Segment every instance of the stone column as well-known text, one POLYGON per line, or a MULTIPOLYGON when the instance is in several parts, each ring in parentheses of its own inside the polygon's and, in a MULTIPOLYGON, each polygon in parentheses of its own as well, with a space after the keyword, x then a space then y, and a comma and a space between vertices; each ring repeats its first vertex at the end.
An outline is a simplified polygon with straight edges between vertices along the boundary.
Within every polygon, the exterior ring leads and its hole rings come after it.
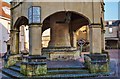
POLYGON ((104 31, 102 31, 101 34, 102 46, 102 50, 105 50, 105 42, 104 31))
POLYGON ((29 28, 29 49, 30 55, 41 55, 41 51, 42 39, 41 29, 41 25, 30 25, 29 28))
POLYGON ((21 48, 20 51, 26 50, 25 49, 24 45, 25 41, 25 35, 24 30, 24 26, 21 26, 20 33, 21 33, 20 36, 20 43, 21 41, 20 48, 21 48))
POLYGON ((90 32, 89 30, 90 34, 90 53, 101 53, 102 48, 101 45, 102 47, 101 42, 101 28, 99 24, 95 24, 90 26, 90 32))
POLYGON ((11 30, 11 44, 10 51, 11 49, 11 54, 19 54, 19 31, 15 30, 11 30))
POLYGON ((76 34, 77 33, 73 32, 73 47, 77 48, 77 41, 76 34))
POLYGON ((71 47, 70 40, 69 26, 69 24, 67 23, 62 22, 64 23, 56 23, 59 21, 64 21, 65 14, 59 14, 57 15, 51 16, 50 21, 51 34, 50 32, 51 36, 50 34, 51 37, 50 38, 49 47, 71 47))

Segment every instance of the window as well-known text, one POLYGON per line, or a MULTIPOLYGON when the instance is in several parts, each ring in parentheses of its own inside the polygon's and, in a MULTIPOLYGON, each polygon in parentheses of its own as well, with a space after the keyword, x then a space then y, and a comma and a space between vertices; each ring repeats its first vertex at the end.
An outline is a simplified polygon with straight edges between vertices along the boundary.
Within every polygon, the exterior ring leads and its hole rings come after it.
POLYGON ((40 23, 41 19, 40 20, 41 16, 40 18, 41 13, 40 15, 41 9, 39 6, 33 6, 29 8, 28 11, 29 23, 29 24, 34 23, 40 23))
POLYGON ((112 33, 113 32, 113 28, 111 27, 109 27, 109 33, 112 33))

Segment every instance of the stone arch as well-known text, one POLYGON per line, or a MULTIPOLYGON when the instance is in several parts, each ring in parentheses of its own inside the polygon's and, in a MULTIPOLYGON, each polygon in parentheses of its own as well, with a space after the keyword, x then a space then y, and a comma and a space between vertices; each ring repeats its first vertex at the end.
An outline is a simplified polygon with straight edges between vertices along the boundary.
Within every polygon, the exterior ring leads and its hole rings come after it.
MULTIPOLYGON (((61 24, 65 22, 67 22, 69 21, 69 25, 68 26, 69 30, 66 30, 70 33, 66 34, 69 36, 70 35, 70 37, 68 37, 68 39, 61 39, 64 40, 68 40, 69 39, 70 41, 71 44, 74 48, 73 41, 74 38, 72 37, 76 35, 74 35, 75 33, 73 32, 75 32, 80 28, 85 25, 89 25, 91 23, 88 17, 84 16, 84 15, 74 11, 58 11, 58 12, 51 14, 47 17, 44 19, 42 28, 42 32, 44 32, 46 29, 51 28, 51 21, 52 23, 51 17, 56 18, 54 20, 56 21, 53 23, 58 23, 59 21, 59 25, 61 22, 61 24), (68 20, 70 19, 70 21, 68 20), (60 18, 61 17, 63 18, 60 18), (67 21, 66 20, 67 18, 67 21)), ((50 39, 54 39, 52 37, 52 34, 50 39)), ((62 27, 60 28, 64 29, 66 28, 62 27)), ((50 34, 54 33, 56 32, 53 32, 50 34)), ((61 36, 60 33, 59 36, 61 36)), ((56 28, 57 29, 60 27, 56 28)), ((58 40, 61 41, 58 39, 56 40, 58 40)), ((65 32, 64 30, 63 32, 65 32)))
POLYGON ((42 47, 47 47, 50 40, 50 28, 46 29, 42 34, 42 47))
POLYGON ((15 23, 14 26, 15 29, 20 29, 18 28, 22 25, 28 25, 28 20, 25 16, 22 16, 18 17, 18 18, 15 23))
POLYGON ((19 34, 21 25, 23 27, 22 25, 28 25, 28 20, 25 16, 21 16, 19 17, 18 18, 13 26, 13 28, 11 30, 11 40, 12 38, 11 43, 11 47, 10 47, 12 54, 18 54, 19 52, 19 41, 21 40, 19 38, 20 34, 19 36, 20 32, 19 34))
MULTIPOLYGON (((53 13, 46 17, 45 18, 42 23, 43 23, 42 32, 47 29, 50 28, 49 19, 50 21, 50 16, 51 16, 61 13, 67 13, 68 12, 72 14, 72 19, 73 17, 72 21, 73 20, 72 24, 73 24, 72 26, 74 26, 74 23, 76 24, 77 23, 77 25, 75 25, 74 29, 74 31, 76 31, 81 27, 85 25, 87 25, 91 24, 91 22, 89 18, 82 14, 78 12, 72 11, 60 11, 53 13), (81 24, 80 22, 81 20, 81 24), (75 27, 76 27, 76 28, 75 29, 75 27)), ((72 27, 72 29, 73 29, 73 28, 72 27)))

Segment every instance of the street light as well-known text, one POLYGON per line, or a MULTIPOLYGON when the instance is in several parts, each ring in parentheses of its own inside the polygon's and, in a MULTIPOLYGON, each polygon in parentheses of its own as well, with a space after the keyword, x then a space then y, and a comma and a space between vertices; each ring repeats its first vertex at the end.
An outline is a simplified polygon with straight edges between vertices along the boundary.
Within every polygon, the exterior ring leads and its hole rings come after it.
POLYGON ((32 24, 40 24, 41 22, 41 7, 39 6, 32 6, 28 9, 28 13, 29 25, 32 24))

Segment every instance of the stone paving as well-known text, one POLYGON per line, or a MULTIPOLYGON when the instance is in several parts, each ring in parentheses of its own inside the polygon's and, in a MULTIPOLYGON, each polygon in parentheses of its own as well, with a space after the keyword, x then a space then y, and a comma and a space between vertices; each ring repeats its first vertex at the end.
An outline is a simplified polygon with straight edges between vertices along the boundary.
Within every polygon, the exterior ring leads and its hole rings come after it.
POLYGON ((47 64, 49 68, 62 68, 65 67, 63 68, 72 67, 84 67, 83 63, 78 60, 70 60, 68 61, 47 61, 47 64))

